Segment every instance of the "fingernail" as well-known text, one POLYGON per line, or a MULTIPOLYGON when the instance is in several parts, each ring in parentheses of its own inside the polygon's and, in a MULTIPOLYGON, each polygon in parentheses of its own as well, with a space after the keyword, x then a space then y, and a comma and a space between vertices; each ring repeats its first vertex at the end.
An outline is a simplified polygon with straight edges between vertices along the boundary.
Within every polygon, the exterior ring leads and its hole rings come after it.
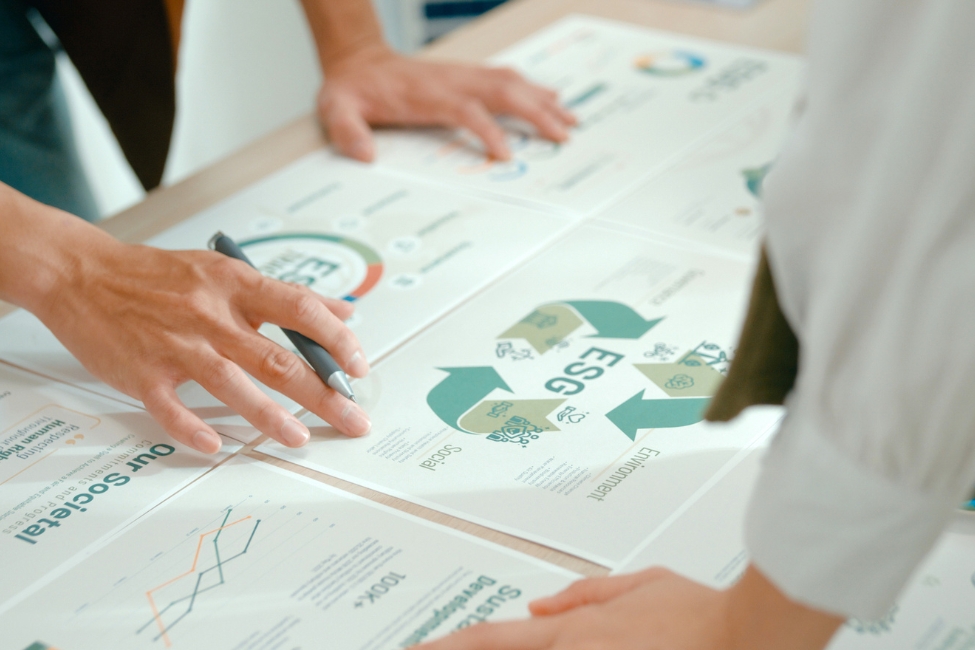
POLYGON ((347 434, 351 436, 364 436, 371 430, 371 422, 362 409, 357 405, 350 401, 343 412, 342 417, 344 427, 347 434))
POLYGON ((357 351, 349 360, 349 368, 352 375, 356 377, 365 377, 369 371, 369 365, 361 351, 357 351))
POLYGON ((287 419, 281 427, 280 434, 283 443, 290 447, 300 447, 307 443, 310 438, 310 434, 307 428, 295 419, 287 419))
POLYGON ((209 454, 216 453, 221 448, 221 442, 219 436, 212 432, 200 430, 194 433, 191 442, 192 447, 201 452, 209 454))

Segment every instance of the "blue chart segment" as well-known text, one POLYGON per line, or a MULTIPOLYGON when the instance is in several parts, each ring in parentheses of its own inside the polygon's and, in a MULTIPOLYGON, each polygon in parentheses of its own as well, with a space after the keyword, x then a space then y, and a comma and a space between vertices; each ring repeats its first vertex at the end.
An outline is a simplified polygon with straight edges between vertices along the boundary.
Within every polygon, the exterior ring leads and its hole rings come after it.
POLYGON ((154 641, 162 640, 166 647, 171 647, 169 631, 192 612, 198 597, 209 591, 225 584, 224 567, 247 553, 262 520, 248 516, 229 522, 233 508, 228 508, 219 527, 200 534, 191 566, 188 570, 148 590, 146 594, 152 613, 152 618, 137 630, 137 635, 155 627, 154 641), (244 538, 244 544, 237 543, 238 549, 221 550, 221 536, 224 530, 235 526, 251 524, 250 531, 244 538), (160 609, 157 602, 157 596, 178 593, 176 588, 187 584, 185 595, 174 598, 160 609), (213 556, 204 568, 200 568, 201 560, 210 552, 213 556), (158 594, 165 589, 165 594, 158 594))

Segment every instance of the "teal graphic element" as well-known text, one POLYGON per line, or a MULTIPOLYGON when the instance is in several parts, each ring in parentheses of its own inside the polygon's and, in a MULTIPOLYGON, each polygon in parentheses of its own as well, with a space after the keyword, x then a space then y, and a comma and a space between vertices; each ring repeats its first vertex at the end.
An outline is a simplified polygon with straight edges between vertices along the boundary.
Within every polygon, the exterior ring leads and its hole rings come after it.
POLYGON ((741 170, 745 180, 747 188, 751 194, 757 198, 762 198, 763 183, 766 176, 771 169, 773 163, 771 162, 756 168, 741 170))
POLYGON ((648 428, 673 428, 691 425, 701 421, 710 398, 680 398, 643 400, 644 390, 641 391, 605 415, 630 439, 634 440, 638 430, 648 428))
POLYGON ((662 318, 647 320, 627 305, 621 303, 608 301, 565 301, 596 329, 597 333, 589 336, 594 338, 638 339, 664 319, 662 318))
POLYGON ((445 424, 459 431, 465 431, 459 425, 459 419, 469 410, 483 400, 496 388, 511 392, 510 388, 494 368, 487 366, 480 367, 437 368, 448 373, 448 377, 443 380, 428 393, 427 402, 429 406, 445 424))

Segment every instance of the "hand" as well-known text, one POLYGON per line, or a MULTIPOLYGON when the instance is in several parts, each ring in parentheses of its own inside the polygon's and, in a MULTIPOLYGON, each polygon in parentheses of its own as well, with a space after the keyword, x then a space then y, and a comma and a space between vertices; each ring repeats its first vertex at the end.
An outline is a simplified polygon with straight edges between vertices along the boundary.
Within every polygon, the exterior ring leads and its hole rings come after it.
POLYGON ((652 568, 638 573, 579 581, 558 595, 533 602, 530 606, 534 618, 516 622, 480 624, 435 642, 421 646, 421 650, 678 650, 818 650, 824 647, 843 619, 804 607, 787 599, 754 568, 749 568, 742 580, 730 590, 720 591, 706 587, 662 568, 652 568))
POLYGON ((120 243, 80 220, 61 213, 61 235, 53 235, 44 243, 53 245, 67 233, 71 248, 60 259, 59 281, 43 300, 31 306, 34 312, 93 375, 143 403, 151 415, 176 439, 203 452, 216 452, 222 444, 215 431, 181 403, 174 389, 192 379, 264 433, 290 447, 302 446, 309 438, 308 428, 255 386, 244 370, 271 388, 280 391, 350 436, 365 435, 371 424, 360 407, 333 391, 297 356, 256 332, 261 323, 269 322, 298 331, 322 344, 351 376, 363 377, 369 369, 357 339, 341 321, 352 314, 350 303, 323 298, 307 289, 266 278, 244 263, 207 250, 174 252, 120 243))
POLYGON ((533 124, 541 136, 559 142, 568 139, 568 128, 577 122, 571 113, 561 107, 556 93, 528 82, 511 69, 428 62, 399 56, 381 44, 361 48, 339 60, 329 62, 325 69, 326 80, 318 97, 318 108, 321 119, 338 151, 367 163, 375 158, 374 144, 369 125, 444 125, 469 129, 483 142, 490 157, 506 161, 510 156, 504 131, 494 119, 494 115, 505 114, 521 118, 533 124))

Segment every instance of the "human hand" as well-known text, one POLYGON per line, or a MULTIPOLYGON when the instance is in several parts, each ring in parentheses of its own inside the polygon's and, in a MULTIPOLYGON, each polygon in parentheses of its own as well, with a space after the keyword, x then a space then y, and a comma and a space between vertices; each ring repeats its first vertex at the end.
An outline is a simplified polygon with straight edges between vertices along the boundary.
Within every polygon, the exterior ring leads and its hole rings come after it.
POLYGON ((665 569, 653 568, 638 573, 579 581, 555 596, 530 603, 533 618, 515 622, 479 624, 437 641, 421 646, 419 650, 590 650, 598 649, 631 650, 821 650, 842 622, 841 618, 811 609, 790 601, 751 566, 739 583, 727 592, 711 589, 665 569))
POLYGON ((214 453, 222 446, 218 434, 179 400, 175 388, 192 379, 262 432, 290 447, 302 446, 310 437, 307 428, 254 384, 243 371, 288 396, 351 437, 367 434, 371 423, 359 406, 332 390, 296 355, 259 334, 257 329, 265 321, 300 332, 323 345, 349 375, 362 378, 369 368, 357 339, 341 321, 351 315, 353 307, 344 301, 323 298, 305 288, 269 279, 242 262, 208 251, 166 251, 148 247, 122 244, 77 219, 65 215, 64 229, 77 231, 70 250, 61 259, 63 271, 55 289, 31 309, 94 376, 144 403, 148 411, 172 437, 203 452, 214 453))
POLYGON ((383 45, 376 44, 360 48, 338 60, 329 61, 325 67, 326 80, 318 96, 319 115, 337 149, 350 157, 367 162, 374 160, 375 150, 369 125, 439 125, 467 128, 484 143, 488 157, 506 161, 510 155, 504 131, 494 119, 495 115, 505 114, 524 119, 534 125, 541 136, 561 143, 568 138, 568 128, 576 123, 575 118, 559 104, 557 93, 528 82, 520 75, 511 69, 429 62, 397 55, 383 45))

